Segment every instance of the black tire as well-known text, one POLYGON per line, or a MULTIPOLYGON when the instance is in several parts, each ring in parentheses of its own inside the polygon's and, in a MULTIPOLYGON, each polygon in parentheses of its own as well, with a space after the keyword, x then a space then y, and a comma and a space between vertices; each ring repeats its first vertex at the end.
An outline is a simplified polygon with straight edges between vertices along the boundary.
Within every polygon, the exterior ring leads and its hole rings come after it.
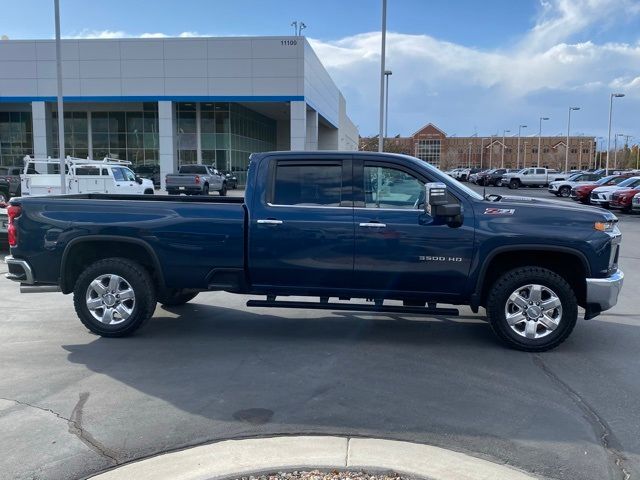
POLYGON ((224 182, 222 187, 219 191, 219 195, 222 196, 226 196, 227 194, 227 186, 226 182, 224 182))
POLYGON ((559 196, 566 198, 567 198, 570 196, 571 192, 571 188, 568 186, 562 186, 559 190, 559 196))
POLYGON ((516 179, 512 179, 509 183, 508 185, 509 189, 518 189, 520 186, 520 181, 516 179))
POLYGON ((185 289, 164 289, 163 291, 158 293, 157 302, 165 306, 177 306, 184 305, 197 296, 199 292, 191 290, 185 289))
POLYGON ((488 294, 486 307, 488 319, 492 329, 498 338, 510 347, 519 350, 531 352, 539 352, 553 349, 566 340, 573 330, 577 321, 578 309, 577 299, 573 290, 565 279, 552 271, 540 267, 528 266, 514 269, 501 276, 492 286, 488 294), (505 311, 510 295, 520 288, 530 284, 537 284, 552 290, 558 297, 562 310, 561 318, 556 328, 541 338, 528 338, 517 333, 508 324, 505 311))
POLYGON ((497 187, 501 187, 503 186, 503 182, 502 179, 497 179, 495 182, 495 186, 497 187))
POLYGON ((206 185, 205 183, 201 192, 202 195, 208 196, 209 194, 209 185, 207 182, 206 185))
POLYGON ((154 194, 154 190, 152 189, 146 189, 144 193, 144 194, 148 195, 152 195, 154 194))
POLYGON ((148 271, 136 262, 125 258, 114 257, 97 261, 86 268, 79 276, 75 284, 73 293, 75 310, 82 323, 93 333, 106 337, 123 337, 131 334, 146 323, 152 316, 156 306, 156 296, 154 284, 148 271), (101 322, 92 315, 87 305, 86 297, 91 282, 101 276, 110 274, 116 275, 125 280, 130 286, 134 293, 134 303, 129 317, 120 323, 111 325, 101 322))

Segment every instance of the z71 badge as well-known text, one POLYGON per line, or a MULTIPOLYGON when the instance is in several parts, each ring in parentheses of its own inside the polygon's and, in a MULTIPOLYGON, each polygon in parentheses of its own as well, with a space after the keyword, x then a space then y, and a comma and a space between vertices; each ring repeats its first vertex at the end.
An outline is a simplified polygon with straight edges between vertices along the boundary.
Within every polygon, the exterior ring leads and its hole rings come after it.
POLYGON ((511 209, 491 208, 486 208, 484 214, 487 215, 512 215, 515 213, 515 209, 511 209))

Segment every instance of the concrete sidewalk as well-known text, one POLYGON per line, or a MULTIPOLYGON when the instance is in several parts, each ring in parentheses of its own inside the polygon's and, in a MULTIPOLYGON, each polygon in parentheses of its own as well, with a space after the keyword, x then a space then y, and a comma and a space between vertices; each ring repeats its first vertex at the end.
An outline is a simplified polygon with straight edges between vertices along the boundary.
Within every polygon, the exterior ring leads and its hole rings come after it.
POLYGON ((432 446, 407 442, 377 439, 324 436, 286 436, 255 439, 223 441, 157 456, 125 465, 92 477, 96 480, 203 480, 239 477, 247 474, 308 468, 380 471, 391 471, 429 480, 532 480, 537 478, 515 469, 464 454, 432 446))

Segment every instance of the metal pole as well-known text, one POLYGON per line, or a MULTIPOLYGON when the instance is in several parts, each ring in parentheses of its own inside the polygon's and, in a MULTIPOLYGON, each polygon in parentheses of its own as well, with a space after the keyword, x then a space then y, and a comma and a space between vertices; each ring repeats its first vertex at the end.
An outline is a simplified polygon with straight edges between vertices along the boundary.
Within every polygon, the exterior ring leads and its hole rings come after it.
POLYGON ((537 167, 540 167, 541 159, 541 149, 542 151, 541 144, 541 131, 542 121, 545 120, 549 120, 549 117, 540 117, 539 120, 539 125, 538 144, 537 163, 537 167))
POLYGON ((492 158, 493 144, 493 140, 494 136, 492 135, 490 140, 489 161, 489 167, 491 170, 492 166, 492 158))
POLYGON ((617 169, 617 155, 618 151, 617 146, 617 139, 619 135, 620 134, 615 134, 614 137, 614 169, 617 169))
POLYGON ((481 137, 480 156, 480 169, 484 168, 483 167, 484 146, 483 144, 485 139, 487 139, 488 138, 484 137, 482 139, 481 137))
POLYGON ((578 170, 581 170, 582 155, 583 145, 583 141, 580 141, 579 144, 579 153, 578 166, 578 170))
POLYGON ((503 136, 502 149, 501 164, 501 168, 504 168, 504 164, 505 148, 505 140, 506 133, 510 133, 510 130, 503 130, 503 136))
POLYGON ((382 0, 382 15, 381 38, 381 59, 380 82, 379 128, 379 140, 378 151, 383 153, 384 149, 384 91, 385 69, 386 41, 386 24, 387 4, 387 0, 382 0))
POLYGON ((63 99, 62 76, 61 48, 60 29, 59 0, 54 0, 55 20, 55 35, 57 74, 57 105, 58 127, 58 133, 60 172, 61 194, 66 194, 65 158, 64 145, 64 118, 63 99))
POLYGON ((523 161, 523 168, 526 168, 526 161, 527 147, 529 142, 526 142, 525 140, 524 144, 523 161))
POLYGON ((605 175, 609 175, 609 167, 610 145, 611 136, 612 118, 612 114, 613 98, 620 98, 625 96, 625 94, 619 93, 610 93, 610 104, 609 115, 608 132, 607 151, 606 166, 605 175))
MULTIPOLYGON (((521 133, 521 129, 523 128, 527 128, 527 125, 519 125, 518 130, 517 152, 517 157, 516 168, 519 168, 520 151, 521 133)), ((523 167, 524 169, 524 164, 523 167)))
POLYGON ((385 93, 385 132, 384 134, 385 138, 388 138, 388 121, 389 115, 388 111, 389 97, 389 78, 392 73, 390 70, 386 70, 385 73, 386 84, 385 93))
POLYGON ((468 168, 471 168, 471 150, 472 144, 473 143, 469 142, 468 147, 468 168))
POLYGON ((575 110, 575 111, 580 110, 580 107, 569 107, 568 114, 568 118, 567 137, 565 153, 565 173, 568 172, 568 165, 569 153, 570 145, 569 147, 570 137, 571 112, 575 110))

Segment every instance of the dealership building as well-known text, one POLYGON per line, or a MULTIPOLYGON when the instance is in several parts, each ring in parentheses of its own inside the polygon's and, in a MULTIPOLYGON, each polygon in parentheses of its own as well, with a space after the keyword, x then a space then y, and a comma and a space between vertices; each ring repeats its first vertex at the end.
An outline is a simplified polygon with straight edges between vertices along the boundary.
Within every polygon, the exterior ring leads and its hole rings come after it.
MULTIPOLYGON (((357 150, 359 132, 347 115, 345 99, 304 37, 285 37, 106 39, 62 40, 62 55, 65 137, 65 155, 100 159, 107 156, 131 161, 135 165, 159 165, 162 178, 182 164, 202 163, 236 173, 241 183, 245 180, 249 156, 252 152, 274 150, 357 150)), ((50 40, 0 40, 0 165, 21 165, 25 155, 58 157, 55 42, 50 40)))

